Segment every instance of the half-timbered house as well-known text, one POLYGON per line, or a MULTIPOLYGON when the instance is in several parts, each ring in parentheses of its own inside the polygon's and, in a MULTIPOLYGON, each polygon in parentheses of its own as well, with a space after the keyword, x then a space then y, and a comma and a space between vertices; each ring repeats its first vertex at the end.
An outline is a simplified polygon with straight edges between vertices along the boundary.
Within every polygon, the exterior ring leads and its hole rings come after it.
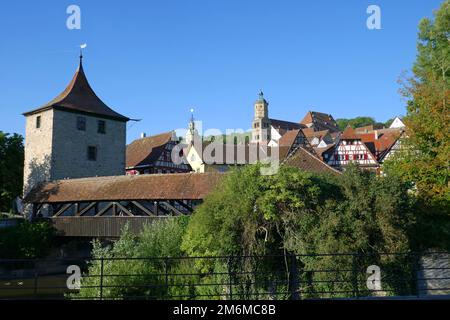
POLYGON ((338 168, 343 169, 352 162, 363 168, 376 170, 379 166, 376 158, 366 145, 351 127, 347 127, 340 137, 338 142, 334 148, 327 152, 327 163, 332 166, 338 168))
POLYGON ((156 135, 137 139, 127 146, 126 153, 126 172, 128 175, 147 174, 174 173, 183 173, 193 171, 186 161, 183 153, 185 148, 181 145, 174 131, 172 131, 156 135), (177 152, 177 159, 174 159, 172 152, 177 152), (179 157, 182 161, 177 161, 179 157), (177 147, 175 151, 173 149, 177 147))

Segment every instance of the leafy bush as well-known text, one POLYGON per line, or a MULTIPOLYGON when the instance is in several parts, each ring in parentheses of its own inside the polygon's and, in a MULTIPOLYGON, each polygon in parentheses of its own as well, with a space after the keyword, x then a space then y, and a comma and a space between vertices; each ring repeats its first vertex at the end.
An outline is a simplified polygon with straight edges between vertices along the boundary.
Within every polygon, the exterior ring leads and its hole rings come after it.
POLYGON ((186 217, 179 217, 171 219, 161 220, 144 226, 142 232, 137 236, 132 235, 126 227, 123 231, 121 238, 110 246, 103 247, 97 240, 93 242, 93 259, 86 276, 82 278, 80 293, 70 296, 78 299, 100 297, 100 279, 99 275, 103 274, 103 298, 110 299, 121 299, 134 298, 157 299, 168 295, 168 293, 180 295, 189 294, 189 292, 178 292, 166 283, 165 273, 179 273, 186 270, 186 265, 171 263, 174 261, 163 257, 178 257, 182 255, 180 247, 181 239, 188 221, 186 217))
POLYGON ((41 221, 32 223, 25 221, 20 223, 16 226, 0 229, 0 258, 7 259, 15 259, 40 258, 44 257, 52 246, 56 235, 56 231, 51 224, 45 221, 41 221))

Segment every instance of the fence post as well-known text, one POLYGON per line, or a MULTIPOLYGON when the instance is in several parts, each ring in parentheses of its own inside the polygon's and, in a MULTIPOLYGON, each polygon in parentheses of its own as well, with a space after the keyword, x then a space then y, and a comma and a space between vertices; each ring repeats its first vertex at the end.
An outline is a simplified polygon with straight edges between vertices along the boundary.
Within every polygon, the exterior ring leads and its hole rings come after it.
POLYGON ((104 299, 103 298, 103 281, 104 265, 104 259, 102 255, 101 259, 101 263, 100 276, 100 300, 104 299))
POLYGON ((358 279, 358 267, 357 254, 353 254, 352 257, 352 281, 353 293, 353 297, 359 298, 358 279))
POLYGON ((232 300, 233 300, 232 285, 233 285, 232 272, 232 268, 233 256, 229 256, 231 257, 228 257, 227 265, 228 269, 229 283, 229 299, 232 300))
MULTIPOLYGON (((415 252, 412 252, 411 257, 412 263, 411 288, 415 293, 416 297, 420 297, 421 293, 421 284, 419 280, 419 274, 420 270, 419 261, 419 254, 415 252)), ((426 277, 425 276, 424 272, 420 278, 424 279, 426 277)))
POLYGON ((163 297, 167 297, 168 295, 169 284, 168 281, 168 259, 167 256, 164 260, 165 272, 165 285, 166 291, 164 295, 163 296, 163 297))
POLYGON ((291 259, 289 283, 290 297, 291 300, 297 300, 299 299, 298 286, 299 283, 298 278, 298 272, 296 260, 296 256, 294 254, 290 254, 291 259))

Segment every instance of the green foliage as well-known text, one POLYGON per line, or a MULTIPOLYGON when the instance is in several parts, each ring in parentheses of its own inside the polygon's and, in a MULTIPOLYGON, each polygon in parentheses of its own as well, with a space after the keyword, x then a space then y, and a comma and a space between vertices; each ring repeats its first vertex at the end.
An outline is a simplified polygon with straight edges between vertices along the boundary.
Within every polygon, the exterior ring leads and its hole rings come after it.
POLYGON ((16 226, 0 229, 0 258, 5 259, 17 259, 40 258, 45 257, 54 242, 56 234, 56 230, 47 222, 43 221, 31 223, 25 221, 20 223, 16 226))
POLYGON ((418 53, 416 62, 413 68, 415 77, 406 80, 403 86, 402 93, 408 100, 407 115, 404 119, 406 126, 406 137, 402 140, 403 150, 392 159, 385 164, 387 174, 400 176, 404 180, 413 183, 418 197, 422 203, 424 217, 420 217, 424 222, 428 218, 432 221, 445 220, 444 215, 448 215, 446 225, 449 226, 450 200, 450 115, 448 101, 450 94, 450 43, 449 39, 450 29, 450 1, 446 0, 442 4, 440 9, 436 11, 434 20, 423 19, 419 26, 418 53))
MULTIPOLYGON (((103 275, 122 275, 120 276, 107 276, 103 278, 103 297, 109 299, 116 299, 139 298, 154 299, 163 297, 167 295, 181 295, 190 297, 190 287, 167 286, 165 272, 172 273, 184 273, 191 268, 186 262, 174 263, 174 260, 156 259, 163 257, 178 257, 182 255, 180 247, 181 239, 187 224, 187 218, 181 217, 168 220, 162 220, 146 225, 141 233, 137 236, 132 235, 126 226, 120 239, 111 246, 104 247, 97 241, 93 241, 93 259, 88 271, 89 277, 83 277, 80 292, 70 297, 80 299, 100 297, 100 274, 102 274, 102 258, 103 260, 103 275)), ((179 278, 180 282, 189 282, 191 279, 179 278)), ((171 277, 171 281, 177 281, 177 277, 171 277)))
POLYGON ((353 128, 361 127, 371 125, 377 124, 377 123, 374 118, 370 117, 362 116, 350 119, 341 118, 343 119, 337 119, 336 121, 339 129, 342 131, 349 125, 353 128))
POLYGON ((22 194, 23 180, 23 172, 24 154, 23 137, 17 134, 10 135, 1 131, 0 132, 0 212, 3 211, 7 212, 11 211, 14 198, 22 194))
MULTIPOLYGON (((408 194, 408 185, 395 177, 378 178, 367 172, 361 172, 357 167, 350 167, 342 177, 317 176, 294 168, 282 167, 277 175, 269 176, 260 176, 258 165, 237 170, 228 175, 218 190, 209 195, 193 216, 183 239, 182 248, 190 255, 197 256, 220 255, 275 255, 339 252, 369 253, 384 252, 400 252, 409 250, 409 233, 414 223, 412 212, 413 200, 408 194)), ((321 259, 315 258, 297 261, 306 269, 347 268, 355 267, 359 270, 370 261, 359 261, 356 265, 352 259, 328 258, 321 259)), ((242 261, 235 266, 236 270, 247 271, 261 270, 260 274, 273 274, 273 281, 281 277, 275 271, 286 270, 287 266, 284 261, 271 261, 255 259, 251 261, 242 261)), ((195 266, 201 272, 216 271, 217 266, 203 260, 195 266)), ((391 259, 378 257, 372 259, 371 264, 382 263, 387 264, 396 262, 391 259)), ((317 280, 324 280, 329 274, 315 274, 310 276, 317 280)), ((262 288, 252 288, 252 292, 262 290, 262 288)))
POLYGON ((449 85, 450 77, 450 45, 449 41, 450 23, 450 0, 444 0, 439 9, 434 12, 434 21, 427 18, 422 19, 419 25, 418 41, 417 48, 418 52, 417 59, 414 65, 413 70, 414 74, 422 81, 431 81, 430 75, 433 74, 438 76, 444 79, 447 85, 449 85))

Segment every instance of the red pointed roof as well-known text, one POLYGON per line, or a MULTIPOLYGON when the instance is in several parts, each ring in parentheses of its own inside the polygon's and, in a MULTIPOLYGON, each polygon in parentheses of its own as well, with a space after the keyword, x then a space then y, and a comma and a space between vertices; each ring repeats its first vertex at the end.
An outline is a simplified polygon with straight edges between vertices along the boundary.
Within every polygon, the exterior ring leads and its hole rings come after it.
POLYGON ((53 108, 95 115, 121 121, 128 121, 128 118, 116 112, 107 106, 95 93, 89 84, 83 69, 82 62, 82 57, 80 57, 80 64, 72 80, 63 92, 53 100, 41 107, 23 114, 26 116, 30 115, 53 108))

